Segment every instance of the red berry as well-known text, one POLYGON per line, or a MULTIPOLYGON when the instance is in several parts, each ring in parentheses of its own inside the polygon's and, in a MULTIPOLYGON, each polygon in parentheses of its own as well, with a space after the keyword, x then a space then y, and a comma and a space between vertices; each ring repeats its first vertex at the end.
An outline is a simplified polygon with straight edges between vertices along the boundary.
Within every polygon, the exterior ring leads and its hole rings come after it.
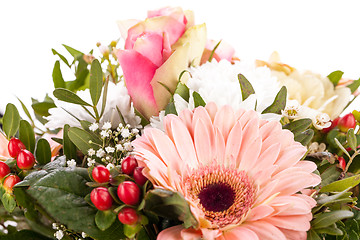
POLYGON ((353 114, 351 113, 349 113, 342 117, 341 117, 338 123, 338 127, 342 132, 346 132, 351 128, 355 128, 356 126, 356 120, 353 114))
POLYGON ((344 158, 342 157, 338 157, 339 164, 343 171, 345 170, 346 166, 346 162, 344 158))
POLYGON ((13 188, 14 185, 21 181, 19 177, 15 175, 11 175, 9 176, 4 180, 3 185, 6 191, 11 192, 13 188))
POLYGON ((17 165, 20 169, 27 170, 25 169, 30 169, 34 166, 35 162, 35 158, 33 154, 29 151, 25 149, 23 150, 21 150, 17 157, 17 165))
POLYGON ((1 161, 0 162, 0 181, 7 175, 10 173, 10 167, 5 163, 1 161))
POLYGON ((99 187, 94 189, 93 189, 90 195, 91 202, 93 203, 98 210, 103 211, 110 209, 112 205, 113 201, 113 200, 107 188, 103 187, 99 187))
POLYGON ((119 212, 118 217, 119 221, 124 224, 131 225, 135 224, 138 220, 138 216, 136 210, 132 208, 128 207, 125 207, 119 212))
POLYGON ((8 151, 11 157, 16 158, 22 149, 26 149, 25 145, 18 139, 17 138, 13 138, 9 141, 8 146, 8 151))
POLYGON ((134 156, 131 156, 131 155, 122 160, 121 167, 123 173, 130 175, 132 175, 134 171, 134 169, 138 166, 137 161, 134 156))
POLYGON ((146 182, 148 179, 143 175, 142 170, 145 168, 143 167, 136 167, 134 170, 133 177, 135 181, 138 185, 143 186, 146 182))
POLYGON ((119 199, 123 202, 128 205, 135 205, 139 202, 140 196, 140 190, 138 186, 134 182, 130 181, 123 181, 118 187, 117 192, 119 199))
POLYGON ((95 182, 102 183, 109 182, 110 177, 110 173, 108 169, 104 166, 102 165, 98 165, 100 166, 95 167, 92 172, 92 176, 95 182))

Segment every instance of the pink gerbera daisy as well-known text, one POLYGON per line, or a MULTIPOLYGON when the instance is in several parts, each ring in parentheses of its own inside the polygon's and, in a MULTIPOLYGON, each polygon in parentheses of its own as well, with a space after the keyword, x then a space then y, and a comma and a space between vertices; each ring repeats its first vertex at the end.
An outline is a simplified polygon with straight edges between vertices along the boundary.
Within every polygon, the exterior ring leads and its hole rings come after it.
POLYGON ((312 216, 311 209, 317 203, 310 197, 301 193, 302 190, 320 183, 320 177, 312 173, 316 169, 316 165, 309 161, 300 161, 307 149, 299 143, 294 141, 294 136, 289 130, 283 130, 279 122, 262 120, 255 111, 246 111, 241 109, 235 113, 229 105, 218 109, 214 103, 210 103, 203 107, 198 107, 192 111, 188 110, 181 112, 179 116, 167 115, 164 120, 165 132, 154 128, 146 128, 143 136, 134 141, 135 152, 142 160, 145 166, 144 173, 151 181, 155 187, 180 192, 189 203, 192 212, 198 222, 198 227, 186 229, 181 225, 168 228, 159 234, 158 239, 162 240, 181 239, 233 239, 260 240, 306 239, 306 233, 309 229, 312 216))

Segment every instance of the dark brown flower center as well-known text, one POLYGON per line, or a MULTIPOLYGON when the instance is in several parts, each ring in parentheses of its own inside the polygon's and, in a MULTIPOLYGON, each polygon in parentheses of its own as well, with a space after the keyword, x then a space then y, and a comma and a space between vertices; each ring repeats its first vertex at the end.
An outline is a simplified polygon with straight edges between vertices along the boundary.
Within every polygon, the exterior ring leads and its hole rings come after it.
POLYGON ((204 207, 206 211, 218 212, 226 210, 234 203, 235 197, 235 193, 233 189, 232 189, 230 185, 223 183, 215 183, 217 184, 212 184, 202 189, 198 196, 200 200, 200 204, 204 207))

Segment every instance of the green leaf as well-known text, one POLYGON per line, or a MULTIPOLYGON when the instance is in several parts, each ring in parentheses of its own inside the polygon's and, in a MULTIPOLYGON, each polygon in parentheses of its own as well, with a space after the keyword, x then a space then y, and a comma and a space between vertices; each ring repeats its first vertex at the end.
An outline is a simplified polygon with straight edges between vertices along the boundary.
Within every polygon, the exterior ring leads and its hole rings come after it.
POLYGON ((142 228, 140 224, 135 224, 137 225, 124 225, 124 231, 125 237, 126 235, 129 239, 133 239, 135 236, 142 228))
POLYGON ((282 111, 285 107, 286 106, 287 90, 285 86, 282 86, 275 98, 273 103, 262 112, 263 114, 266 113, 272 113, 281 114, 281 109, 282 111))
POLYGON ((108 89, 109 78, 107 77, 104 84, 103 97, 102 102, 102 106, 100 115, 100 119, 103 115, 105 110, 107 97, 108 89))
POLYGON ((68 124, 66 124, 65 126, 64 124, 63 135, 63 147, 64 155, 65 155, 67 159, 77 159, 77 150, 75 145, 70 139, 68 135, 69 128, 70 128, 68 124))
POLYGON ((315 231, 316 230, 311 229, 310 230, 307 235, 307 240, 322 240, 319 236, 315 231))
POLYGON ((324 228, 328 227, 333 224, 340 220, 353 217, 354 213, 350 211, 344 210, 337 210, 335 211, 328 212, 324 212, 322 213, 317 215, 316 218, 312 220, 312 224, 311 224, 313 229, 317 229, 324 228))
POLYGON ((347 193, 347 191, 351 188, 348 188, 344 190, 344 191, 336 193, 336 194, 328 196, 329 195, 323 195, 325 196, 320 195, 319 199, 317 200, 317 204, 320 205, 325 205, 334 202, 334 201, 343 197, 349 198, 348 197, 353 193, 347 193))
POLYGON ((348 188, 351 188, 359 184, 360 182, 360 174, 340 180, 333 182, 325 186, 320 189, 320 192, 339 192, 343 191, 348 188))
POLYGON ((102 143, 100 138, 96 138, 91 134, 84 130, 76 127, 70 127, 68 131, 68 135, 70 139, 77 147, 82 153, 87 154, 87 151, 91 148, 95 149, 95 150, 99 148, 99 144, 101 145, 102 143))
POLYGON ((335 88, 343 75, 345 73, 343 72, 339 70, 338 70, 336 71, 335 71, 331 73, 327 76, 329 80, 330 80, 333 84, 335 88))
POLYGON ((64 44, 63 45, 70 54, 75 58, 76 58, 80 55, 84 55, 83 53, 71 47, 64 44))
POLYGON ((352 93, 353 93, 359 88, 360 84, 360 79, 356 80, 355 81, 346 87, 350 88, 351 92, 352 93))
POLYGON ((334 138, 334 140, 337 146, 350 158, 351 158, 348 152, 339 141, 337 138, 334 138))
POLYGON ((354 129, 352 128, 350 128, 347 133, 346 136, 347 141, 350 147, 354 150, 356 150, 357 146, 358 146, 356 137, 354 131, 354 129))
POLYGON ((91 106, 91 105, 83 100, 73 92, 69 90, 62 88, 56 88, 53 93, 55 97, 62 101, 63 101, 80 105, 91 106))
POLYGON ((305 146, 310 142, 314 135, 314 131, 311 129, 309 129, 301 133, 299 133, 294 136, 294 140, 301 143, 304 147, 305 146))
POLYGON ((180 82, 179 82, 175 91, 175 94, 177 94, 181 96, 184 100, 188 102, 190 97, 189 88, 184 84, 180 82))
POLYGON ((96 214, 95 218, 95 222, 98 228, 102 231, 103 231, 109 228, 114 222, 116 218, 116 214, 110 210, 106 210, 108 211, 98 211, 96 214))
POLYGON ((9 139, 15 135, 18 130, 20 122, 20 116, 18 111, 14 104, 10 103, 8 103, 3 117, 3 129, 8 139, 9 139))
POLYGON ((289 130, 295 135, 299 133, 301 133, 310 127, 312 123, 312 120, 308 118, 304 118, 302 119, 296 120, 287 124, 282 127, 283 129, 287 129, 289 130))
POLYGON ((13 196, 6 192, 2 195, 1 200, 6 211, 8 211, 10 213, 14 210, 16 206, 16 202, 13 196))
POLYGON ((213 58, 213 54, 214 55, 216 50, 220 44, 221 43, 221 39, 215 46, 211 52, 211 53, 209 57, 208 62, 211 62, 213 58))
POLYGON ((27 149, 31 152, 34 153, 35 145, 35 134, 32 126, 25 120, 21 120, 20 123, 19 134, 19 138, 24 144, 26 148, 27 149))
POLYGON ((332 182, 337 180, 340 175, 340 173, 335 165, 331 165, 331 166, 326 169, 326 170, 321 173, 321 178, 322 180, 321 185, 324 186, 325 186, 331 183, 332 182))
POLYGON ((36 145, 36 149, 35 153, 36 159, 39 164, 44 165, 50 162, 51 160, 51 150, 50 145, 46 139, 40 138, 42 139, 39 139, 36 145))
POLYGON ((54 66, 53 70, 52 75, 54 86, 54 88, 65 88, 66 86, 65 81, 64 81, 60 67, 60 62, 57 60, 54 65, 54 66))
POLYGON ((64 56, 59 53, 54 49, 52 49, 52 53, 55 55, 58 55, 63 62, 70 68, 71 67, 69 63, 68 62, 68 61, 64 56))
POLYGON ((90 83, 89 88, 92 101, 94 106, 96 106, 100 98, 103 84, 103 74, 101 66, 98 60, 96 59, 94 60, 93 60, 91 64, 90 77, 90 83))
POLYGON ((54 102, 50 102, 44 101, 45 102, 40 102, 32 104, 32 107, 35 113, 41 116, 45 116, 46 117, 50 115, 48 111, 51 108, 55 108, 56 106, 54 102))
POLYGON ((201 97, 199 93, 195 92, 193 92, 193 95, 195 108, 201 106, 203 106, 203 108, 206 104, 202 97, 201 97))
MULTIPOLYGON (((35 177, 27 191, 27 192, 47 213, 57 221, 67 226, 68 228, 77 232, 85 232, 94 239, 111 240, 116 240, 124 238, 122 226, 119 221, 114 221, 111 227, 104 231, 99 230, 96 226, 95 221, 95 217, 97 210, 88 204, 84 198, 91 192, 92 188, 86 186, 86 182, 90 181, 88 174, 87 169, 83 168, 66 168, 58 166, 54 168, 50 162, 46 168, 46 175, 41 177, 37 176, 35 177)), ((35 172, 30 174, 26 177, 32 178, 31 175, 36 173, 35 172)))
POLYGON ((331 224, 333 225, 325 228, 322 228, 315 230, 319 233, 333 235, 343 235, 343 233, 340 229, 336 227, 336 224, 331 224))
POLYGON ((177 114, 177 113, 174 101, 173 101, 169 103, 168 103, 165 109, 165 115, 172 114, 178 115, 177 114))
POLYGON ((25 105, 20 99, 20 98, 17 97, 17 98, 21 105, 23 110, 31 122, 33 122, 33 120, 31 116, 29 111, 25 105))
POLYGON ((66 82, 66 89, 75 92, 79 90, 84 90, 88 88, 89 86, 89 82, 90 76, 89 71, 88 69, 84 69, 83 71, 79 73, 75 80, 66 82))
POLYGON ((34 231, 30 230, 21 230, 10 234, 4 235, 0 235, 0 239, 3 240, 41 240, 51 240, 51 238, 48 238, 34 231))
POLYGON ((157 189, 148 191, 145 197, 145 206, 144 210, 148 211, 159 216, 166 217, 166 218, 175 219, 179 220, 183 222, 185 228, 198 225, 196 218, 192 214, 189 205, 185 199, 181 194, 167 190, 161 189, 157 189))
POLYGON ((243 101, 248 98, 251 94, 255 94, 255 92, 251 84, 246 78, 244 75, 240 74, 238 74, 238 78, 242 94, 242 99, 243 101))

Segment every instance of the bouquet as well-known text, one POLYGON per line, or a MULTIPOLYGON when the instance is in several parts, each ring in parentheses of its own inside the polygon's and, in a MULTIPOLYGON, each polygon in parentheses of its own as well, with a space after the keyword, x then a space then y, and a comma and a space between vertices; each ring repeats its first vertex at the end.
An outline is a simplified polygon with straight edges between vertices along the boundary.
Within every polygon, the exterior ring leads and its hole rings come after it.
POLYGON ((250 61, 235 55, 234 50, 227 42, 207 39, 205 24, 195 25, 193 12, 167 7, 149 12, 146 20, 130 20, 118 22, 121 38, 106 45, 96 44, 102 54, 84 53, 64 44, 64 50, 71 54, 71 59, 65 57, 60 51, 52 50, 59 59, 54 63, 53 74, 54 91, 41 100, 32 99, 31 109, 19 98, 20 110, 12 103, 8 103, 2 119, 2 128, 0 134, 0 239, 97 239, 106 240, 129 239, 214 239, 221 240, 244 239, 254 240, 283 239, 360 239, 359 229, 360 217, 358 201, 360 177, 360 111, 344 111, 358 94, 359 80, 344 79, 342 71, 337 70, 325 76, 308 71, 301 71, 280 61, 279 54, 273 53, 269 60, 250 61), (72 70, 75 80, 65 80, 62 72, 72 70))

